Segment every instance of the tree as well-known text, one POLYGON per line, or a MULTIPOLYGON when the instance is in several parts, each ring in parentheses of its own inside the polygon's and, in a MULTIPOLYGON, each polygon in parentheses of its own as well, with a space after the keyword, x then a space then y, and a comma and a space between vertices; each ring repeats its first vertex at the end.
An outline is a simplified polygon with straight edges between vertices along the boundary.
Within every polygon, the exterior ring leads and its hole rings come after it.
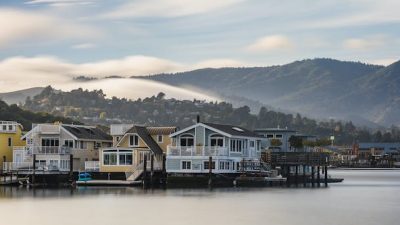
POLYGON ((278 147, 276 146, 281 146, 282 144, 282 142, 278 139, 271 139, 270 142, 271 146, 278 147))
POLYGON ((294 149, 299 149, 303 148, 303 142, 301 138, 296 136, 291 136, 289 139, 290 146, 296 148, 294 149))

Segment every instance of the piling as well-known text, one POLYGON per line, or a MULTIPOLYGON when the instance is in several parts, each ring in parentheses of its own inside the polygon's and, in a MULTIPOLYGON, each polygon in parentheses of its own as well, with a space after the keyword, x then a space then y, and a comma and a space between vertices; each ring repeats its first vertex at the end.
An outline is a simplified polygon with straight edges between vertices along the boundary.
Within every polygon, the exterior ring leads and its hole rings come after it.
POLYGON ((318 183, 317 184, 319 188, 320 186, 320 167, 318 164, 317 169, 317 181, 318 183))
POLYGON ((162 179, 163 177, 162 183, 165 188, 166 186, 167 175, 166 170, 166 156, 167 155, 163 154, 162 159, 162 179))
POLYGON ((325 181, 324 179, 325 187, 329 186, 328 185, 328 168, 325 164, 324 171, 325 169, 325 175, 324 173, 325 177, 325 181))
POLYGON ((303 186, 306 187, 307 186, 306 173, 306 165, 303 165, 303 186))
POLYGON ((315 169, 313 165, 311 168, 311 179, 312 187, 314 187, 315 183, 314 175, 315 171, 315 169))
POLYGON ((32 184, 34 187, 35 183, 35 178, 36 164, 36 154, 33 154, 33 167, 32 180, 32 184))
POLYGON ((153 182, 154 168, 154 156, 155 155, 151 154, 150 159, 150 182, 151 186, 153 186, 153 182))
POLYGON ((69 172, 70 182, 72 183, 74 179, 73 176, 73 156, 74 155, 70 154, 69 161, 69 172))
POLYGON ((209 159, 209 171, 208 184, 210 188, 212 185, 212 156, 210 156, 209 159))
POLYGON ((296 165, 295 168, 295 180, 296 188, 298 185, 298 168, 299 170, 298 165, 296 165))
POLYGON ((143 163, 143 188, 146 188, 147 170, 147 156, 148 155, 144 154, 143 163))

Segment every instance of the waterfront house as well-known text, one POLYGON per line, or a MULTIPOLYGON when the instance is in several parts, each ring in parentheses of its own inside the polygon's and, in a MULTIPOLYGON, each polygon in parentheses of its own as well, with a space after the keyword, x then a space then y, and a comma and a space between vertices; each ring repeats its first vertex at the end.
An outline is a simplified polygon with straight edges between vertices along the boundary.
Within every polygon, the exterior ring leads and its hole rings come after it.
POLYGON ((166 169, 168 173, 181 174, 195 174, 208 173, 211 166, 212 173, 222 173, 227 174, 238 173, 252 170, 256 167, 251 166, 260 163, 261 148, 261 143, 265 138, 249 130, 237 126, 198 122, 198 123, 178 131, 170 135, 172 139, 172 144, 168 146, 166 161, 166 169), (212 157, 212 163, 209 162, 209 157, 212 157))
POLYGON ((391 158, 391 160, 398 161, 400 160, 400 143, 392 142, 394 143, 392 143, 367 142, 369 143, 358 143, 355 147, 355 153, 357 154, 358 158, 360 164, 367 164, 371 163, 371 161, 381 160, 384 158, 391 158))
POLYGON ((114 144, 113 147, 107 148, 102 148, 100 152, 99 172, 120 173, 126 173, 127 180, 134 180, 138 178, 143 170, 144 159, 146 158, 147 166, 150 166, 150 161, 151 157, 154 157, 153 166, 156 170, 160 170, 162 165, 163 154, 165 154, 167 147, 171 142, 170 134, 176 131, 176 127, 149 127, 133 125, 111 125, 111 134, 114 140, 114 144))
POLYGON ((36 164, 37 170, 50 171, 69 171, 70 167, 70 154, 73 158, 73 171, 79 171, 84 170, 86 161, 99 161, 99 149, 102 148, 112 146, 112 137, 98 128, 91 126, 64 124, 54 123, 56 124, 34 124, 32 129, 20 139, 26 140, 26 146, 15 146, 13 152, 14 157, 12 166, 13 170, 17 170, 30 169, 33 164, 33 159, 36 158, 36 164))
POLYGON ((287 128, 283 129, 278 127, 279 128, 259 128, 254 130, 255 133, 262 136, 266 138, 263 142, 263 146, 268 146, 267 149, 276 152, 287 152, 291 151, 291 149, 289 141, 290 137, 296 135, 297 131, 288 129, 287 128), (280 143, 280 145, 273 145, 275 139, 275 143, 280 143))
POLYGON ((23 128, 21 124, 17 122, 13 121, 0 121, 0 168, 4 168, 3 167, 4 162, 12 162, 13 158, 13 147, 16 146, 23 146, 25 145, 25 141, 21 140, 22 132, 23 128))

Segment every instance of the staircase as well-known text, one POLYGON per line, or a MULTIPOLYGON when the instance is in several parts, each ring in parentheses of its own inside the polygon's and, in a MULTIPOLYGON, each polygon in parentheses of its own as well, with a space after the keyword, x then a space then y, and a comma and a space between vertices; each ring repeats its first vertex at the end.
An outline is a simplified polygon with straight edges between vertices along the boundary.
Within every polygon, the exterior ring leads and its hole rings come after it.
MULTIPOLYGON (((125 171, 126 179, 128 181, 136 181, 142 175, 144 171, 143 166, 144 163, 143 162, 138 165, 132 170, 128 171, 125 171)), ((161 171, 161 163, 155 160, 153 166, 154 171, 161 171)), ((150 171, 151 168, 150 161, 147 161, 147 171, 150 171)))

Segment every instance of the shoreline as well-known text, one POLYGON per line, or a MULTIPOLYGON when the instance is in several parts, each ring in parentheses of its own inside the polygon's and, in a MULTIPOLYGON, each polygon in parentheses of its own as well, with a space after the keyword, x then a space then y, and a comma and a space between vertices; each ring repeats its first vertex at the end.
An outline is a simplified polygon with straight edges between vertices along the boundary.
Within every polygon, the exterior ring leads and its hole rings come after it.
POLYGON ((400 168, 358 168, 344 167, 342 168, 338 167, 336 168, 332 168, 329 170, 374 170, 379 171, 390 170, 388 171, 392 170, 396 170, 394 171, 400 170, 400 168))

